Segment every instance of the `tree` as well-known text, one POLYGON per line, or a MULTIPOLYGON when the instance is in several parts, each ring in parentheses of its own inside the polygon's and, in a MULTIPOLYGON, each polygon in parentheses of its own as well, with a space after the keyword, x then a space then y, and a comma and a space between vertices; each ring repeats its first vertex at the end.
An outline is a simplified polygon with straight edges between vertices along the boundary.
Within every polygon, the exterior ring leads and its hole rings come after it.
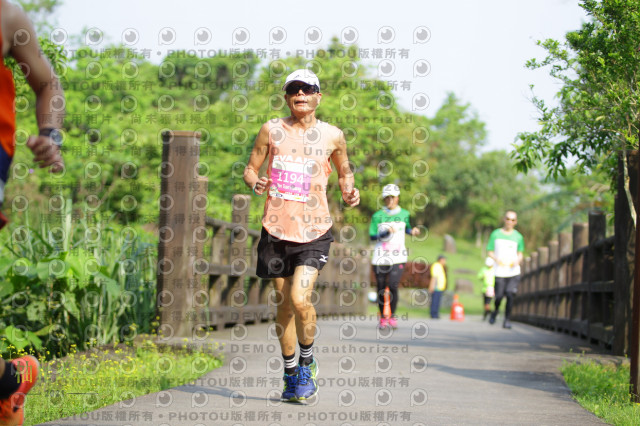
POLYGON ((522 230, 527 236, 530 221, 523 217, 524 211, 522 207, 530 202, 532 197, 539 197, 540 190, 535 179, 518 172, 506 151, 492 151, 483 154, 478 158, 472 171, 474 184, 467 192, 467 209, 476 234, 476 244, 484 248, 488 239, 490 232, 498 226, 506 210, 511 209, 518 211, 522 219, 519 224, 522 230))
MULTIPOLYGON (((640 3, 636 0, 583 0, 581 6, 591 18, 579 30, 567 33, 565 42, 561 44, 553 39, 540 44, 549 52, 544 62, 530 61, 528 66, 535 69, 551 64, 551 74, 563 83, 557 95, 560 104, 556 107, 548 107, 541 99, 533 98, 540 112, 542 128, 537 132, 520 134, 521 142, 514 153, 520 167, 526 170, 539 160, 546 162, 551 176, 567 173, 566 161, 574 158, 579 171, 588 173, 603 163, 612 183, 616 174, 615 164, 620 153, 624 163, 624 189, 631 217, 637 229, 636 212, 629 189, 629 175, 626 162, 627 150, 638 147, 640 116, 640 88, 638 77, 640 66, 640 3)), ((631 365, 631 392, 634 402, 639 402, 638 393, 640 370, 637 321, 632 321, 630 349, 631 365)), ((630 274, 624 279, 631 283, 638 252, 637 240, 635 255, 630 257, 631 247, 615 247, 626 251, 630 274)), ((633 292, 633 317, 638 318, 638 284, 636 280, 633 292)), ((617 282, 616 286, 624 286, 627 282, 617 282)), ((616 326, 619 333, 624 333, 623 328, 616 326)), ((615 309, 625 309, 624 305, 615 309)))
POLYGON ((478 149, 484 145, 486 138, 484 123, 480 121, 469 104, 463 104, 454 94, 450 93, 440 109, 436 113, 431 122, 431 135, 429 143, 427 159, 430 167, 429 179, 426 183, 425 189, 431 200, 432 206, 438 210, 428 213, 432 220, 441 217, 456 217, 465 212, 469 195, 479 183, 475 176, 477 167, 477 157, 478 149))
MULTIPOLYGON (((591 18, 579 30, 567 33, 563 43, 550 39, 537 43, 547 50, 547 57, 541 62, 533 59, 527 63, 528 68, 535 69, 550 66, 550 74, 561 82, 562 86, 557 95, 559 103, 555 108, 536 96, 533 101, 540 113, 541 129, 535 132, 527 132, 519 134, 520 142, 512 154, 519 167, 526 172, 539 162, 544 162, 548 169, 548 175, 554 177, 566 174, 568 164, 575 162, 577 172, 589 174, 603 163, 611 180, 615 178, 618 152, 638 147, 638 136, 640 117, 640 95, 638 75, 640 67, 640 3, 636 0, 583 0, 581 6, 591 18)), ((630 208, 635 221, 635 210, 626 184, 630 208)))

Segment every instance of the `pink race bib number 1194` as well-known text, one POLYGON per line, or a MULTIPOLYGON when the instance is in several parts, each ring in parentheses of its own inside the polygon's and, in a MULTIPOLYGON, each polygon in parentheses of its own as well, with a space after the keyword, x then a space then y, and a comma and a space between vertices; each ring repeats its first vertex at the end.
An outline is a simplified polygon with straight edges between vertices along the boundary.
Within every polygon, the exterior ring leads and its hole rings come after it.
POLYGON ((311 175, 305 172, 305 164, 283 161, 274 161, 271 170, 271 175, 272 185, 269 192, 269 196, 281 198, 287 200, 302 202, 306 202, 309 197, 311 175))

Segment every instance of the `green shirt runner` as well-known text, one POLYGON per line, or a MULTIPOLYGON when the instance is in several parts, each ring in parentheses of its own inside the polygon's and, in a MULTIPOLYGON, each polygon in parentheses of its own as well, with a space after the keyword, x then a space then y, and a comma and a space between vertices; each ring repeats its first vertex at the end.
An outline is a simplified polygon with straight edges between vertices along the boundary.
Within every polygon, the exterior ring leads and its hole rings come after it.
POLYGON ((388 265, 406 263, 408 258, 408 253, 405 244, 405 233, 409 233, 411 229, 409 219, 410 215, 408 211, 397 206, 395 209, 391 210, 384 208, 373 214, 369 232, 371 237, 378 235, 379 237, 375 246, 372 261, 372 265, 388 265))
POLYGON ((519 275, 521 272, 518 260, 518 252, 524 252, 524 239, 521 233, 514 229, 510 233, 506 233, 500 228, 493 231, 489 239, 487 247, 487 251, 493 251, 497 260, 497 264, 495 268, 495 277, 510 277, 519 275))

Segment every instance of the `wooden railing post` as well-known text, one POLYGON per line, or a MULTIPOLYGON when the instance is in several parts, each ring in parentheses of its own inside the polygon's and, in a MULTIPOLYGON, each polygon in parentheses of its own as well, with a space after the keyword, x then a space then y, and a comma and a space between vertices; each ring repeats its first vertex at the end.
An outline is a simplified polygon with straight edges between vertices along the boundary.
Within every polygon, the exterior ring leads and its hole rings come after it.
POLYGON ((574 224, 572 234, 562 232, 555 241, 550 241, 547 247, 540 247, 524 260, 520 295, 517 302, 516 319, 535 325, 573 334, 605 347, 610 347, 614 339, 612 302, 614 293, 612 260, 614 237, 606 238, 606 219, 604 213, 592 212, 589 216, 589 224, 574 224))
POLYGON ((549 297, 549 309, 547 313, 548 317, 552 320, 553 323, 551 327, 553 330, 557 330, 557 324, 558 312, 560 300, 558 292, 558 286, 559 266, 558 262, 559 258, 559 243, 556 239, 549 242, 549 264, 552 265, 549 270, 549 289, 553 292, 549 297))
MULTIPOLYGON (((235 224, 231 231, 229 262, 231 269, 228 279, 228 287, 226 295, 226 301, 232 308, 233 322, 242 324, 248 319, 244 311, 244 307, 248 300, 247 288, 245 288, 245 283, 250 265, 250 248, 248 244, 249 237, 248 226, 250 207, 250 196, 246 195, 234 195, 232 199, 232 222, 235 224)), ((252 315, 248 311, 247 315, 252 315)))
MULTIPOLYGON (((563 232, 558 235, 559 249, 559 256, 561 259, 568 256, 572 253, 572 235, 567 232, 563 232)), ((565 287, 570 285, 571 279, 570 263, 570 259, 566 258, 562 261, 559 273, 559 287, 565 287)))
POLYGON ((161 323, 159 333, 165 338, 176 336, 192 336, 193 328, 197 320, 194 304, 194 295, 201 290, 194 273, 194 265, 197 255, 193 250, 193 228, 198 225, 190 223, 191 209, 198 187, 196 166, 199 160, 199 142, 200 134, 196 132, 169 131, 162 133, 163 149, 161 169, 161 195, 159 201, 160 206, 157 281, 157 305, 161 323))
MULTIPOLYGON (((538 250, 538 257, 539 277, 539 290, 548 290, 549 286, 548 277, 549 276, 547 268, 549 261, 549 247, 540 247, 538 250)), ((549 298, 547 294, 540 296, 539 301, 539 315, 546 318, 548 314, 548 302, 549 298)))
POLYGON ((538 256, 538 252, 531 252, 531 260, 530 265, 531 269, 530 278, 531 276, 530 286, 531 290, 534 294, 532 296, 533 298, 531 302, 532 315, 536 322, 539 314, 539 308, 538 297, 537 292, 539 291, 538 256))
POLYGON ((197 172, 198 166, 196 164, 196 178, 193 184, 193 196, 189 221, 192 231, 191 245, 190 249, 195 257, 195 262, 193 263, 194 287, 195 290, 193 294, 192 305, 197 322, 192 329, 192 333, 201 333, 197 336, 204 335, 201 332, 208 330, 208 313, 206 309, 209 305, 208 282, 208 261, 204 258, 205 254, 205 244, 209 238, 206 226, 206 210, 208 206, 208 178, 205 176, 199 176, 197 172))
POLYGON ((584 282, 583 272, 584 264, 584 255, 577 253, 578 249, 582 248, 588 245, 588 224, 584 223, 575 223, 573 226, 573 246, 574 258, 572 264, 571 285, 582 283, 584 282))
POLYGON ((533 285, 531 261, 531 257, 527 256, 524 260, 524 271, 525 275, 524 282, 524 291, 527 296, 525 300, 525 306, 522 313, 525 315, 528 320, 534 313, 534 304, 532 300, 532 294, 534 290, 533 285))
MULTIPOLYGON (((615 218, 614 225, 615 229, 614 254, 614 333, 613 352, 617 355, 624 355, 628 353, 630 344, 631 311, 632 289, 635 259, 635 234, 628 201, 624 187, 624 177, 622 155, 620 152, 618 164, 617 189, 615 199, 615 218)), ((628 161, 629 183, 631 187, 631 193, 634 198, 634 206, 638 201, 636 184, 638 168, 637 156, 628 155, 628 161)))
POLYGON ((603 250, 599 250, 595 247, 595 243, 606 238, 606 219, 604 213, 599 211, 590 211, 588 218, 589 222, 588 237, 589 248, 586 255, 586 261, 584 267, 584 273, 588 286, 588 294, 586 302, 585 317, 588 322, 589 328, 588 338, 591 339, 591 325, 595 323, 603 323, 603 293, 593 293, 593 283, 601 280, 604 261, 602 254, 603 250))
POLYGON ((639 263, 640 226, 637 218, 640 217, 640 164, 639 166, 640 159, 638 150, 630 151, 630 158, 628 162, 629 168, 629 190, 632 200, 629 200, 632 205, 629 209, 635 209, 636 219, 633 246, 629 246, 627 251, 628 261, 632 270, 633 278, 631 290, 631 317, 629 323, 629 332, 630 336, 629 345, 630 373, 630 391, 632 403, 640 403, 640 274, 639 263))
MULTIPOLYGON (((575 223, 573 226, 573 257, 571 269, 571 284, 575 289, 575 285, 584 283, 584 278, 583 274, 585 259, 585 255, 586 251, 579 250, 585 248, 588 243, 588 224, 584 223, 575 223)), ((574 333, 581 335, 583 330, 580 326, 576 328, 576 326, 583 318, 583 307, 584 293, 577 289, 571 292, 570 299, 570 306, 569 310, 572 323, 571 328, 574 333)))
MULTIPOLYGON (((565 232, 558 234, 559 248, 559 256, 561 260, 559 268, 558 283, 558 288, 563 288, 568 286, 570 282, 571 260, 570 256, 572 251, 572 234, 565 232)), ((558 322, 562 327, 565 321, 568 321, 570 312, 569 309, 570 297, 565 293, 560 293, 559 298, 557 318, 563 320, 558 322)))

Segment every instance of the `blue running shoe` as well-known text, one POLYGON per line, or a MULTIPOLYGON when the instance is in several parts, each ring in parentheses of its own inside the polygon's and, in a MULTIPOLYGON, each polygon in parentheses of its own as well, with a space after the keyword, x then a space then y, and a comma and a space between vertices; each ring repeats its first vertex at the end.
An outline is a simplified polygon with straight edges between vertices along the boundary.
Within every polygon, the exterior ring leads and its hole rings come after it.
POLYGON ((295 390, 295 394, 298 400, 303 400, 308 399, 317 394, 318 388, 316 378, 318 370, 318 366, 314 357, 313 362, 307 366, 298 366, 298 379, 297 386, 295 390))
POLYGON ((282 400, 287 401, 296 401, 297 399, 296 393, 297 389, 298 381, 298 370, 292 375, 284 374, 283 379, 285 383, 283 391, 281 397, 282 400))

